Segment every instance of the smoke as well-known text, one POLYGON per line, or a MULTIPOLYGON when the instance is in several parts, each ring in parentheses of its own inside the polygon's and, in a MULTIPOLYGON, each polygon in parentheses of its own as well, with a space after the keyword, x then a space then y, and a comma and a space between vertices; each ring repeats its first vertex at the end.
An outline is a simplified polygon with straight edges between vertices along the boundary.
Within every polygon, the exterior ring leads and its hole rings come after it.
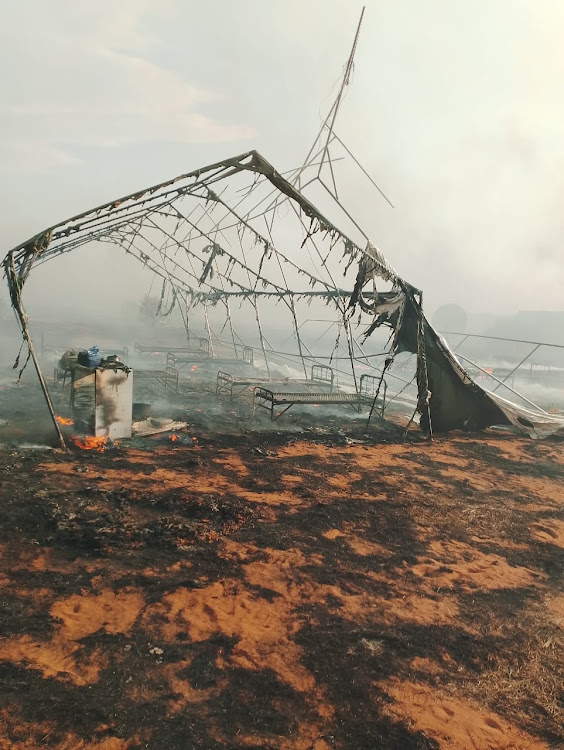
MULTIPOLYGON (((428 316, 442 303, 457 302, 471 312, 513 313, 521 309, 559 309, 563 282, 561 197, 564 191, 564 155, 560 137, 564 114, 559 88, 564 59, 559 36, 564 10, 556 0, 539 5, 512 0, 466 4, 437 0, 426 3, 386 0, 367 8, 356 57, 355 72, 337 121, 337 131, 395 204, 392 210, 356 169, 336 163, 341 200, 404 278, 423 290, 428 316)), ((0 199, 4 205, 2 239, 5 250, 45 227, 81 210, 233 153, 256 147, 281 169, 299 165, 334 98, 338 79, 349 51, 362 3, 334 0, 222 3, 208 6, 170 0, 158 15, 150 3, 91 4, 77 15, 73 3, 57 0, 57 12, 47 12, 37 0, 11 6, 4 25, 12 38, 0 49, 7 69, 18 71, 4 83, 2 140, 6 152, 0 182, 0 199), (43 87, 46 74, 58 86, 43 87)), ((33 271, 24 296, 32 321, 79 317, 101 327, 116 325, 116 338, 130 338, 139 299, 149 291, 152 279, 114 247, 79 250, 33 271)), ((535 337, 544 338, 541 323, 535 337)))

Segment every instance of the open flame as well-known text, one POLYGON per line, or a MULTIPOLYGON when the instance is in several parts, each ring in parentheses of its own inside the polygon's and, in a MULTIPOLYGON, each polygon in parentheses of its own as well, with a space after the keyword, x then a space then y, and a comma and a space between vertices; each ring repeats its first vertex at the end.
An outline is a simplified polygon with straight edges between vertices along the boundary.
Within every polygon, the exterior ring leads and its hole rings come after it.
POLYGON ((70 418, 66 418, 56 415, 55 414, 55 419, 58 424, 61 425, 66 426, 70 426, 74 424, 74 421, 70 418))
POLYGON ((98 452, 104 452, 109 446, 118 444, 118 441, 113 441, 104 436, 86 436, 80 437, 71 435, 70 440, 74 446, 84 450, 92 450, 98 452))
POLYGON ((178 440, 178 435, 174 434, 171 434, 169 437, 170 441, 174 442, 178 440))
POLYGON ((196 365, 194 365, 190 368, 192 372, 196 371, 198 368, 198 366, 196 365))

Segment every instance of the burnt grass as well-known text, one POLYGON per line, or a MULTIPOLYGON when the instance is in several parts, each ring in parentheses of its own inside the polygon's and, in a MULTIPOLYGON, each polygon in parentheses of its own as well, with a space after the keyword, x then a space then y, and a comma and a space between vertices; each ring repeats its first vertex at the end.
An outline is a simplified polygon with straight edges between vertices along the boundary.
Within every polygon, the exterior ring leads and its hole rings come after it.
MULTIPOLYGON (((0 660, 0 702, 5 708, 4 741, 61 748, 70 736, 87 744, 117 738, 128 748, 205 748, 290 747, 304 725, 316 727, 308 747, 354 749, 394 748, 431 750, 445 746, 408 720, 390 719, 386 681, 405 678, 493 711, 515 727, 553 745, 564 742, 564 666, 561 629, 547 619, 545 601, 563 591, 564 552, 561 546, 540 541, 532 533, 532 524, 563 519, 562 506, 538 512, 519 508, 527 502, 544 503, 519 487, 519 477, 531 476, 562 486, 564 462, 558 443, 525 443, 523 463, 507 456, 502 447, 515 438, 497 435, 497 447, 474 436, 456 438, 455 448, 474 474, 492 469, 504 480, 495 491, 478 491, 463 479, 445 477, 449 453, 437 461, 421 443, 403 445, 394 466, 357 469, 346 490, 336 491, 327 479, 349 474, 351 455, 341 433, 309 437, 310 443, 334 451, 329 461, 285 450, 299 439, 276 434, 200 435, 197 447, 187 438, 178 446, 150 440, 136 447, 156 460, 136 466, 127 447, 104 452, 34 453, 15 448, 0 449, 2 575, 9 580, 0 597, 0 639, 27 637, 45 644, 61 626, 49 611, 55 601, 100 591, 100 577, 113 592, 139 590, 148 608, 179 589, 194 591, 222 582, 244 587, 253 600, 274 606, 284 596, 269 586, 245 582, 245 564, 224 551, 226 541, 248 549, 244 563, 267 561, 272 552, 298 550, 305 561, 295 576, 315 587, 336 587, 343 595, 393 598, 419 584, 410 568, 428 556, 431 541, 476 545, 473 539, 484 537, 478 551, 540 574, 537 585, 475 589, 455 580, 446 593, 456 598, 459 616, 449 624, 375 618, 356 622, 345 612, 342 597, 330 594, 292 604, 295 628, 290 637, 300 652, 300 665, 314 677, 318 699, 294 688, 272 668, 244 667, 234 657, 242 636, 220 631, 195 642, 180 632, 176 642, 160 639, 158 630, 139 617, 125 633, 100 630, 79 640, 77 665, 100 659, 98 678, 80 686, 62 672, 50 677, 24 660, 0 660), (240 490, 201 492, 187 484, 180 488, 162 486, 151 477, 157 467, 171 472, 220 473, 240 490), (284 476, 298 474, 301 481, 290 489, 298 502, 278 505, 245 500, 245 494, 289 492, 284 476), (139 482, 108 487, 103 478, 108 470, 136 472, 139 482), (245 475, 213 461, 227 451, 237 453, 247 471, 245 475), (63 489, 41 466, 47 462, 72 471, 63 489), (347 542, 347 527, 373 548, 369 554, 347 542), (506 677, 512 668, 522 676, 514 691, 506 677), (33 563, 36 551, 48 559, 44 567, 33 563), (423 659, 441 666, 436 671, 425 670, 423 659), (320 719, 319 700, 332 708, 320 719), (186 691, 198 694, 193 702, 184 698, 186 691), (345 530, 342 536, 331 537, 333 529, 345 530)), ((354 450, 378 447, 378 434, 354 450)), ((427 597, 439 599, 445 592, 438 585, 427 597)), ((440 572, 452 572, 447 560, 440 572)))

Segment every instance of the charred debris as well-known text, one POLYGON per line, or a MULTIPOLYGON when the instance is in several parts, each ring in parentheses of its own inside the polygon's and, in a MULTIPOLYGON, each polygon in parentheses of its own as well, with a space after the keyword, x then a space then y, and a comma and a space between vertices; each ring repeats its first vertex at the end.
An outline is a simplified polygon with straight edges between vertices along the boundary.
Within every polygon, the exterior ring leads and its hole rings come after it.
MULTIPOLYGON (((11 299, 28 352, 26 361, 33 360, 61 445, 64 441, 35 348, 23 302, 23 288, 35 267, 86 245, 110 244, 138 260, 161 281, 159 315, 179 310, 186 332, 186 344, 170 353, 162 378, 172 375, 177 359, 216 361, 220 373, 230 362, 247 367, 249 385, 255 389, 255 404, 285 409, 297 403, 355 403, 355 396, 383 416, 387 403, 410 384, 393 372, 397 355, 405 351, 415 355, 415 400, 410 422, 417 414, 425 435, 462 428, 479 429, 492 425, 511 425, 535 437, 561 430, 562 420, 537 408, 525 408, 510 402, 476 384, 423 314, 422 293, 399 275, 369 239, 362 245, 344 233, 306 197, 303 190, 314 182, 321 184, 340 212, 350 218, 335 190, 324 183, 322 168, 312 161, 288 179, 254 150, 139 191, 54 225, 10 251, 2 261, 11 299), (321 305, 336 331, 332 349, 324 355, 316 353, 302 330, 321 305), (288 352, 272 345, 264 322, 273 318, 289 335, 288 352), (392 332, 384 351, 370 353, 369 346, 372 334, 386 327, 392 332), (296 377, 280 378, 272 365, 278 355, 293 365, 296 377), (193 336, 198 317, 204 336, 193 336), (347 291, 346 275, 352 271, 355 279, 347 291), (342 374, 337 388, 332 367, 342 374), (250 347, 249 322, 256 330, 250 347), (324 380, 330 380, 330 389, 319 389, 324 380), (315 172, 312 180, 304 179, 312 168, 315 172), (301 396, 295 384, 304 383, 301 396)), ((127 380, 127 370, 120 369, 119 378, 127 380)), ((329 154, 323 166, 332 168, 329 154)), ((111 372, 117 373, 115 362, 109 363, 111 372)))
MULTIPOLYGON (((45 229, 8 252, 2 262, 11 300, 20 326, 28 361, 32 359, 61 447, 64 440, 33 341, 23 299, 24 287, 35 267, 88 245, 94 251, 108 245, 140 262, 161 284, 157 316, 181 315, 186 340, 172 344, 137 342, 136 353, 166 350, 166 361, 157 373, 144 374, 178 390, 179 367, 206 361, 218 395, 233 397, 239 388, 253 388, 253 409, 265 406, 273 418, 298 405, 368 406, 369 417, 387 415, 391 404, 402 407, 408 426, 416 420, 426 436, 457 429, 480 429, 494 425, 510 426, 537 438, 564 430, 564 420, 522 397, 520 406, 479 385, 423 314, 423 293, 398 274, 343 204, 337 188, 336 162, 344 158, 353 162, 391 206, 391 202, 336 133, 335 125, 345 89, 349 85, 364 9, 336 98, 301 168, 282 174, 255 150, 197 169, 99 206, 45 229), (397 361, 404 352, 415 361, 409 374, 397 361)), ((94 376, 94 412, 99 412, 96 399, 107 400, 108 390, 101 381, 120 383, 124 391, 131 390, 126 371, 112 363, 94 376)), ((116 407, 123 421, 129 421, 131 398, 110 400, 103 428, 111 438, 116 407)))

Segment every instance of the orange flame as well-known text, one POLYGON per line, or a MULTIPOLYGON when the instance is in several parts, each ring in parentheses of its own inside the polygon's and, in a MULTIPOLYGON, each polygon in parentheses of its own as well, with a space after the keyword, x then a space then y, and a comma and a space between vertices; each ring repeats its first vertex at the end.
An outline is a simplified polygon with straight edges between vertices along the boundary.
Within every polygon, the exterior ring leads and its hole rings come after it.
POLYGON ((191 368, 192 373, 193 372, 197 370, 198 368, 198 366, 197 365, 193 365, 191 368))
POLYGON ((112 441, 104 436, 93 437, 95 436, 88 436, 80 437, 72 435, 70 439, 73 445, 84 450, 92 450, 98 452, 104 452, 109 445, 118 445, 117 441, 112 441))
POLYGON ((171 434, 169 437, 170 441, 174 442, 178 440, 178 435, 174 434, 171 434))
POLYGON ((60 425, 69 426, 74 424, 74 421, 70 418, 66 418, 56 415, 55 414, 55 419, 58 424, 60 425))

